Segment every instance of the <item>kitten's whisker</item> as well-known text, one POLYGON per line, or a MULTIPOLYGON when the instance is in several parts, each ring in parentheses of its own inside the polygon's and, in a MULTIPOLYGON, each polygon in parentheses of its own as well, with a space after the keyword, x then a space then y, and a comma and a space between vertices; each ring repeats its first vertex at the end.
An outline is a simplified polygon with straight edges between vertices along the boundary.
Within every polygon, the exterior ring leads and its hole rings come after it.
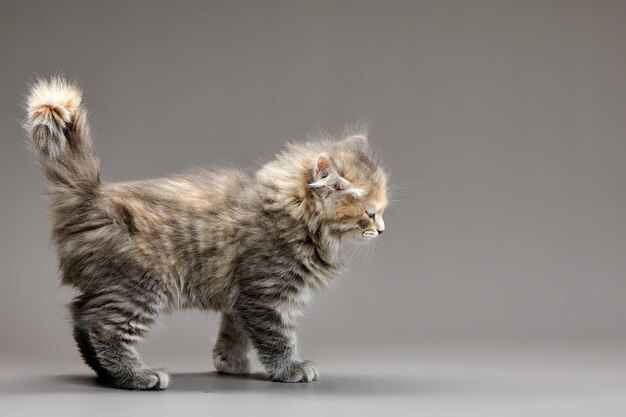
POLYGON ((392 200, 388 200, 387 207, 393 207, 397 205, 402 206, 406 206, 406 203, 400 200, 394 199, 390 199, 392 200))
POLYGON ((359 242, 359 245, 356 259, 355 260, 355 261, 360 260, 363 256, 365 252, 367 244, 367 242, 359 242))
POLYGON ((344 261, 346 264, 351 262, 353 260, 358 248, 358 246, 354 245, 348 249, 344 255, 344 261))
POLYGON ((405 182, 401 182, 395 183, 387 187, 386 190, 387 193, 391 193, 398 190, 405 191, 411 188, 410 186, 413 186, 418 184, 414 182, 404 181, 405 182))

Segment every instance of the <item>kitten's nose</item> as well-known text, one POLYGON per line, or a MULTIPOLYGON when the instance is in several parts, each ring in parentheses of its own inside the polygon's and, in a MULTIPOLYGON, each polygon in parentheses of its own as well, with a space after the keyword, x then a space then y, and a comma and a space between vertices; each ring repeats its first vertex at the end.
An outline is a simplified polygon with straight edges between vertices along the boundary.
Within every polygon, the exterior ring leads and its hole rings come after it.
POLYGON ((377 215, 376 220, 374 225, 379 235, 383 233, 385 229, 385 224, 383 219, 382 216, 378 216, 377 215))

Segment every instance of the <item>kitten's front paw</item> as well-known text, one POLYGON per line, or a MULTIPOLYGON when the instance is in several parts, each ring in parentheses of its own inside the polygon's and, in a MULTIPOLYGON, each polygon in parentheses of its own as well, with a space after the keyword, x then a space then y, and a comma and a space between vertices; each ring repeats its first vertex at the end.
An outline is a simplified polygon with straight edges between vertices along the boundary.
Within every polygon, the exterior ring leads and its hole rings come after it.
POLYGON ((249 363, 249 359, 245 356, 241 358, 234 358, 220 352, 218 352, 213 354, 213 361, 215 369, 220 373, 237 375, 240 374, 245 374, 249 373, 250 369, 249 363))
POLYGON ((295 362, 284 371, 279 374, 274 376, 272 380, 276 381, 293 383, 291 382, 309 382, 317 380, 319 375, 317 369, 311 361, 304 361, 300 362, 295 362))
POLYGON ((116 387, 129 390, 164 390, 168 387, 170 380, 169 375, 164 371, 156 369, 146 369, 146 370, 135 372, 123 378, 117 378, 110 381, 116 387))

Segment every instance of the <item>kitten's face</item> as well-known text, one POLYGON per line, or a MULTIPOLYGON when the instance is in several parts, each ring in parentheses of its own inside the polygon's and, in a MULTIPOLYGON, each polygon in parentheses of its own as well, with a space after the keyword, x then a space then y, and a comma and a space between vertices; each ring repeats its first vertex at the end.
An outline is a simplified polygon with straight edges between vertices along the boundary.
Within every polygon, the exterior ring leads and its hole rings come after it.
POLYGON ((315 162, 313 169, 313 182, 309 185, 322 208, 323 222, 328 226, 332 235, 343 241, 372 239, 382 234, 385 229, 383 214, 387 204, 386 188, 386 175, 371 152, 364 137, 360 136, 354 136, 341 141, 328 153, 321 153, 315 162))

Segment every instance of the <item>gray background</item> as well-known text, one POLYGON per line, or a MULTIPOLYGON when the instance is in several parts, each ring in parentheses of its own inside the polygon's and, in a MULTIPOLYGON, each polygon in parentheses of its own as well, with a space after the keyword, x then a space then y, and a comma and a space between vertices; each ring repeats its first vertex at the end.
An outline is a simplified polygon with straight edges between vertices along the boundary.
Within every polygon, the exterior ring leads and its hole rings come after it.
MULTIPOLYGON (((370 140, 380 151, 399 186, 393 200, 400 200, 386 214, 387 231, 374 248, 313 302, 301 322, 301 350, 313 360, 324 353, 340 359, 368 349, 382 349, 389 356, 430 346, 624 345, 626 326, 626 48, 625 1, 233 2, 18 2, 1 2, 0 19, 2 62, 0 69, 1 166, 0 259, 1 268, 0 353, 10 361, 78 361, 64 308, 74 292, 58 285, 56 260, 50 244, 43 177, 29 158, 20 126, 25 85, 37 77, 61 72, 82 84, 107 182, 168 175, 196 165, 226 164, 253 169, 280 149, 285 140, 320 130, 340 131, 345 124, 366 121, 370 127, 370 140)), ((178 356, 195 360, 199 368, 208 368, 209 346, 216 334, 216 315, 182 311, 167 318, 142 347, 147 356, 166 364, 178 356)))

